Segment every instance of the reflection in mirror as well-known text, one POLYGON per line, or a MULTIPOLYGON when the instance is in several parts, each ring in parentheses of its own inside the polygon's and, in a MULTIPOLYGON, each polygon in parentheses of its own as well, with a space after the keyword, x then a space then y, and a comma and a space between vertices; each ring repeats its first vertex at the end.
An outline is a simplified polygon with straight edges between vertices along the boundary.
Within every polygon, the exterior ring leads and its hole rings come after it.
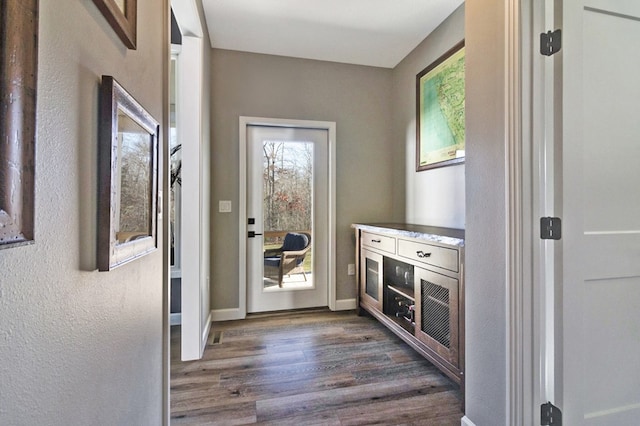
POLYGON ((120 168, 118 175, 120 180, 118 184, 120 197, 118 204, 118 221, 115 228, 117 244, 125 243, 143 237, 151 235, 151 220, 149 216, 152 188, 152 139, 149 133, 120 109, 118 109, 118 156, 121 160, 118 164, 120 168))

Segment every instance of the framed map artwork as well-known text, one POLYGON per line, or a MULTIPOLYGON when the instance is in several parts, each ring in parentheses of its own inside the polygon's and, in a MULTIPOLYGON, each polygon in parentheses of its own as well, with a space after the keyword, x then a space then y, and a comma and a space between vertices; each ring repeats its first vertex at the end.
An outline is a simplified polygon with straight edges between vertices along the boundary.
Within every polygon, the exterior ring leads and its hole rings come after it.
POLYGON ((464 40, 455 46, 418 74, 416 78, 417 94, 417 117, 416 172, 439 167, 447 166, 464 162, 465 154, 465 58, 464 40))

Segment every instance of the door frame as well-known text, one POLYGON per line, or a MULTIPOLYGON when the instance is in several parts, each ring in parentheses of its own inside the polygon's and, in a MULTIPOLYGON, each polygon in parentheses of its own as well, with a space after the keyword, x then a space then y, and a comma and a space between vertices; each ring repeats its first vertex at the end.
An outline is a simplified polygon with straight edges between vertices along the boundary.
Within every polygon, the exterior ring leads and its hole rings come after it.
POLYGON ((205 67, 203 52, 206 41, 201 24, 200 15, 195 0, 181 1, 171 0, 171 5, 177 22, 183 36, 180 53, 177 59, 178 72, 176 86, 178 94, 177 104, 178 137, 183 146, 181 153, 183 163, 182 174, 183 188, 197 188, 192 191, 183 191, 181 199, 181 252, 182 256, 181 269, 181 356, 183 361, 200 359, 204 351, 211 323, 209 273, 210 266, 209 245, 209 161, 207 137, 203 113, 208 101, 204 95, 205 67))
POLYGON ((538 86, 545 76, 536 46, 540 26, 545 23, 537 0, 508 0, 505 5, 505 94, 506 200, 506 250, 505 269, 507 322, 505 326, 507 363, 506 367, 507 393, 505 425, 529 425, 540 424, 540 396, 544 382, 540 365, 545 347, 542 343, 543 331, 540 326, 543 322, 540 300, 543 292, 540 286, 543 275, 545 245, 541 243, 537 218, 541 217, 544 206, 541 201, 546 187, 546 176, 541 172, 539 162, 544 160, 543 151, 544 131, 544 86, 538 86))
POLYGON ((327 285, 329 309, 336 310, 336 281, 335 277, 336 229, 336 174, 335 170, 336 156, 336 122, 304 120, 239 116, 239 197, 238 201, 239 233, 239 259, 238 263, 239 307, 240 318, 245 318, 247 314, 247 229, 247 164, 247 126, 264 126, 315 129, 326 130, 328 134, 328 209, 329 214, 327 232, 328 249, 327 262, 327 273, 328 281, 327 285))
POLYGON ((507 347, 506 386, 507 391, 506 424, 517 425, 526 424, 526 420, 529 416, 527 405, 528 391, 530 365, 528 359, 531 353, 528 347, 527 313, 524 302, 528 284, 525 259, 529 253, 527 241, 530 234, 530 221, 526 214, 531 209, 526 207, 529 200, 526 182, 527 176, 524 145, 526 142, 522 119, 523 95, 521 81, 524 69, 520 67, 526 51, 525 47, 521 17, 521 5, 527 1, 509 0, 506 4, 505 27, 506 31, 505 44, 505 135, 506 207, 507 220, 505 272, 507 309, 506 338, 507 347))
POLYGON ((540 404, 554 400, 554 353, 556 344, 561 344, 554 332, 554 240, 540 240, 539 217, 554 216, 555 203, 559 202, 554 192, 554 177, 557 171, 553 170, 555 150, 554 141, 554 121, 559 119, 554 97, 557 83, 554 79, 555 58, 543 56, 538 52, 539 34, 557 28, 558 22, 554 22, 554 0, 508 0, 505 26, 507 30, 505 74, 507 148, 506 163, 507 189, 507 257, 506 261, 507 303, 507 414, 506 425, 540 425, 540 404))

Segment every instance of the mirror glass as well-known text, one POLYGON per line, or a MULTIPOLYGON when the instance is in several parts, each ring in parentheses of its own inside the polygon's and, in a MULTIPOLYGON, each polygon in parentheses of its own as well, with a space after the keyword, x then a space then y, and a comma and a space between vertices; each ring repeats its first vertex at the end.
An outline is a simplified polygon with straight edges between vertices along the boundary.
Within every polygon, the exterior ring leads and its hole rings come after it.
POLYGON ((120 160, 118 164, 120 169, 117 174, 119 180, 118 184, 120 197, 118 202, 116 234, 117 244, 123 244, 152 234, 152 221, 150 215, 151 210, 152 178, 152 136, 143 128, 123 111, 118 108, 118 150, 116 154, 120 160))

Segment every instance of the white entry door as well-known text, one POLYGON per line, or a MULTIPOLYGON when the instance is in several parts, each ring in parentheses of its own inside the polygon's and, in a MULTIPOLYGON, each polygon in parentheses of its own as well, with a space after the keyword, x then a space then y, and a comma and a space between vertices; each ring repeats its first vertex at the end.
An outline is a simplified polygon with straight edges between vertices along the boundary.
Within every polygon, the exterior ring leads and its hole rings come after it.
POLYGON ((563 0, 562 49, 558 55, 562 63, 562 142, 561 174, 556 190, 561 192, 562 239, 558 242, 556 318, 556 405, 562 409, 564 425, 640 425, 640 114, 638 104, 640 97, 640 2, 635 0, 563 0))
POLYGON ((327 306, 329 245, 328 236, 330 208, 329 197, 328 130, 280 126, 247 125, 247 136, 247 308, 248 313, 327 306), (292 257, 284 258, 282 253, 272 251, 296 241, 303 241, 310 240, 310 247, 285 247, 287 255, 297 251, 305 252, 292 257), (286 265, 281 272, 280 265, 286 265))

